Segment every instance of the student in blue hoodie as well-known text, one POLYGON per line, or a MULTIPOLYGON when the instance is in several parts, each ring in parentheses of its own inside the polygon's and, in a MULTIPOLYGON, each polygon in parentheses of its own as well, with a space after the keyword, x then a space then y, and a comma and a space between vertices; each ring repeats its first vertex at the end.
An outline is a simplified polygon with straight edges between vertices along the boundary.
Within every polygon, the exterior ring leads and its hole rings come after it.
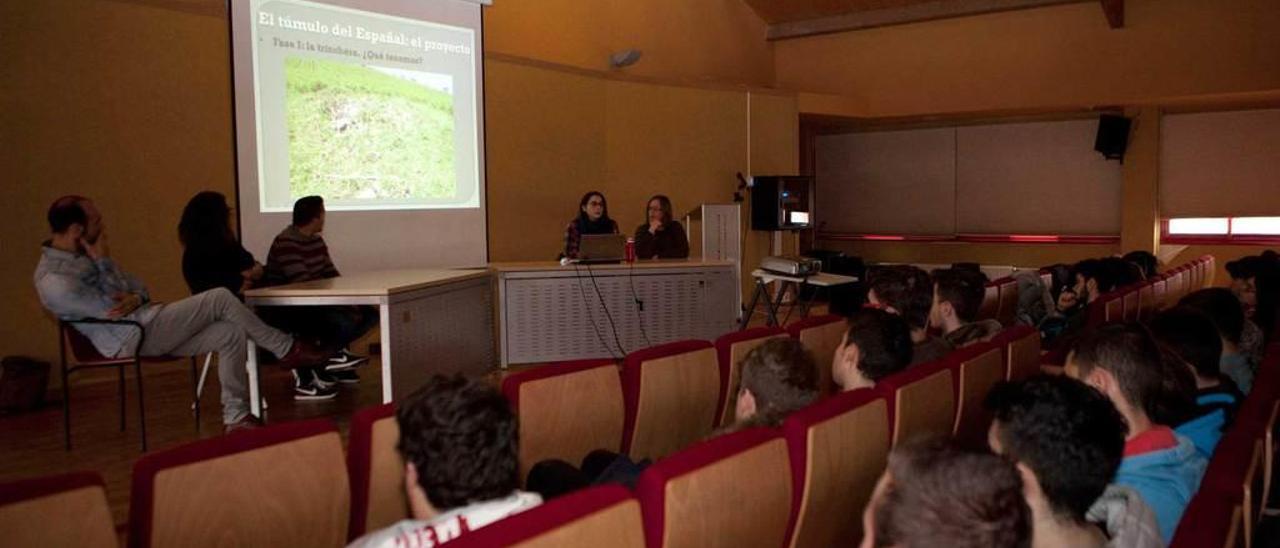
POLYGON ((1188 503, 1199 487, 1207 462, 1190 440, 1177 434, 1168 426, 1154 422, 1147 413, 1161 393, 1163 367, 1159 346, 1142 326, 1115 324, 1100 327, 1084 334, 1074 345, 1068 356, 1065 373, 1092 386, 1107 396, 1124 418, 1128 428, 1121 464, 1116 474, 1115 483, 1135 489, 1153 510, 1164 542, 1170 542, 1188 503))
POLYGON ((1157 340, 1167 351, 1165 355, 1180 362, 1194 374, 1196 389, 1194 410, 1190 419, 1178 425, 1174 431, 1190 439, 1205 458, 1211 458, 1217 443, 1234 418, 1236 411, 1244 397, 1233 382, 1219 371, 1219 363, 1222 350, 1221 340, 1212 319, 1195 309, 1181 306, 1164 312, 1153 319, 1149 327, 1157 340))

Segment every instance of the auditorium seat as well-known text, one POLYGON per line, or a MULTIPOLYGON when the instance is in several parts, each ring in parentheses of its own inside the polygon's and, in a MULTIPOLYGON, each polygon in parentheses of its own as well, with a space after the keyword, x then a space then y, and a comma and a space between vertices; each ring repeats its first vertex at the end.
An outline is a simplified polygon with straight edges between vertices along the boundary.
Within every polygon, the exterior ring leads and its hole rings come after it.
POLYGON ((90 472, 78 472, 23 480, 0 484, 0 544, 12 547, 51 547, 72 546, 105 547, 117 546, 118 542, 106 496, 103 480, 98 474, 90 472))
POLYGON ((1171 304, 1169 300, 1168 285, 1167 278, 1161 274, 1152 282, 1153 293, 1154 313, 1169 308, 1171 304))
POLYGON ((141 457, 133 467, 128 544, 133 547, 166 546, 340 546, 346 542, 350 496, 341 441, 335 424, 325 419, 280 424, 203 440, 141 457))
POLYGON ((991 414, 983 405, 984 399, 991 388, 1006 378, 1006 368, 1000 347, 990 343, 982 343, 956 351, 948 359, 954 363, 954 372, 957 385, 957 408, 953 432, 956 439, 969 446, 981 446, 985 444, 987 432, 991 419, 991 414))
POLYGON ((640 501, 648 547, 700 547, 781 546, 784 541, 791 512, 792 488, 786 441, 773 429, 755 428, 727 434, 689 447, 655 463, 642 473, 636 488, 636 496, 640 501))
POLYGON ((790 456, 793 491, 792 516, 788 547, 797 548, 857 545, 862 536, 861 516, 879 477, 886 465, 890 444, 887 402, 869 388, 835 395, 792 414, 782 425, 790 456), (834 516, 852 516, 847 519, 834 516))
POLYGON ((791 335, 801 341, 804 346, 809 349, 818 365, 820 386, 823 393, 830 393, 833 389, 830 365, 836 350, 843 340, 847 327, 847 323, 843 317, 836 315, 826 315, 815 317, 807 318, 789 325, 787 329, 791 335))
POLYGON ((546 365, 509 375, 502 381, 502 391, 519 417, 519 472, 522 483, 532 465, 546 459, 560 459, 576 465, 593 450, 602 449, 617 452, 621 450, 625 416, 622 386, 616 362, 604 358, 546 365))
POLYGON ((1005 373, 1007 380, 1019 380, 1034 375, 1040 371, 1041 357, 1041 340, 1039 331, 1031 326, 1020 325, 1003 331, 994 341, 1004 345, 1005 373))
POLYGON ((622 383, 625 406, 625 425, 622 451, 637 460, 663 457, 701 439, 710 433, 715 423, 720 386, 720 375, 713 343, 699 340, 686 340, 662 345, 633 352, 625 358, 622 371, 622 383))
POLYGON ((1122 294, 1118 292, 1112 292, 1102 298, 1104 315, 1103 318, 1103 323, 1121 322, 1124 318, 1123 313, 1123 303, 1122 294))
POLYGON ((448 543, 451 548, 485 548, 498 546, 524 548, 591 547, 645 548, 645 540, 640 505, 627 489, 618 485, 606 485, 584 489, 546 502, 538 506, 475 530, 448 543))
POLYGON ((950 436, 953 430, 956 410, 953 372, 947 357, 936 361, 914 366, 906 370, 881 379, 874 390, 888 402, 889 416, 893 446, 919 436, 950 436))
POLYGON ((1205 271, 1204 278, 1202 281, 1202 288, 1213 287, 1216 277, 1216 257, 1213 255, 1206 255, 1202 257, 1205 265, 1205 271))
POLYGON ((999 304, 999 286, 992 282, 988 282, 984 288, 984 295, 977 315, 976 320, 997 319, 999 304))
POLYGON ((1243 534, 1246 546, 1252 546, 1252 537, 1264 506, 1261 496, 1264 482, 1262 443, 1259 432, 1251 428, 1233 428, 1219 442, 1201 483, 1200 492, 1210 491, 1219 493, 1232 502, 1239 503, 1243 511, 1243 534))
POLYGON ((1125 289, 1122 295, 1122 317, 1125 322, 1131 322, 1136 321, 1139 317, 1139 295, 1140 289, 1137 285, 1125 289))
POLYGON ((1246 544, 1243 532, 1244 525, 1243 512, 1240 505, 1215 492, 1202 491, 1190 500, 1168 548, 1245 548, 1246 544))
POLYGON ((994 282, 997 286, 998 300, 996 318, 1003 326, 1010 327, 1015 324, 1017 317, 1019 293, 1017 280, 1010 277, 1006 277, 994 282))
POLYGON ((395 405, 387 403, 360 410, 352 418, 349 435, 347 464, 351 493, 351 509, 347 538, 354 540, 369 531, 381 529, 410 516, 404 485, 405 462, 396 448, 399 438, 399 428, 395 415, 395 405))
POLYGON ((1186 281, 1185 267, 1178 267, 1172 272, 1170 278, 1167 280, 1170 294, 1170 308, 1174 305, 1189 293, 1186 281))
POLYGON ((787 336, 787 331, 778 327, 759 327, 740 331, 736 331, 719 337, 714 344, 716 349, 721 381, 717 412, 716 427, 733 422, 734 418, 738 392, 741 380, 741 361, 752 350, 769 339, 787 336))
POLYGON ((1143 321, 1148 321, 1153 317, 1158 307, 1155 299, 1154 280, 1149 280, 1142 283, 1137 291, 1138 309, 1136 319, 1143 321))

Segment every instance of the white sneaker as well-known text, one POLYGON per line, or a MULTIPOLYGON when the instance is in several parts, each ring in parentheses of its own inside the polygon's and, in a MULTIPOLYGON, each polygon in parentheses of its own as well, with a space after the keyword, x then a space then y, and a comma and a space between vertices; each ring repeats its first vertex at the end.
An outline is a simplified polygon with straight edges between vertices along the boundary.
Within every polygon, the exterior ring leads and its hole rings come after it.
POLYGON ((294 380, 295 378, 294 397, 295 401, 317 401, 334 399, 337 395, 337 391, 332 386, 328 386, 318 382, 314 374, 305 375, 310 378, 304 381, 298 370, 293 370, 294 380))
POLYGON ((354 368, 368 361, 368 357, 357 356, 344 349, 342 349, 330 356, 323 367, 326 372, 333 372, 349 370, 354 368))

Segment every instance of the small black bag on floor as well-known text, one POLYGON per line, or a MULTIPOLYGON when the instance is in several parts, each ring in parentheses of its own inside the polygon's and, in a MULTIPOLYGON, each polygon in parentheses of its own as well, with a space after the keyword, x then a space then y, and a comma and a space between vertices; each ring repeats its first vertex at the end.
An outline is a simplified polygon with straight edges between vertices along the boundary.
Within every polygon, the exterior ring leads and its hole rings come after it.
POLYGON ((48 386, 51 367, 49 363, 22 356, 10 356, 0 359, 0 414, 14 414, 36 409, 43 404, 48 386))

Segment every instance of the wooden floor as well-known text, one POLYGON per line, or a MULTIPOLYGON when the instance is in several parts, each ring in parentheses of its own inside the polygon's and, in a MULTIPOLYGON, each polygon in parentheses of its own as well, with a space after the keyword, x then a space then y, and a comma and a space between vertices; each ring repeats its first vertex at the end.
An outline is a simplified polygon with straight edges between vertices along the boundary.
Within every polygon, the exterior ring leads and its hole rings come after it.
MULTIPOLYGON (((127 431, 120 432, 117 384, 112 377, 79 381, 72 379, 72 451, 64 451, 61 400, 47 402, 43 409, 15 416, 0 417, 0 482, 84 470, 103 475, 114 520, 119 525, 127 522, 132 465, 141 454, 135 383, 131 373, 127 378, 127 431)), ((222 435, 221 413, 216 368, 211 368, 202 399, 202 419, 198 430, 190 408, 192 384, 189 361, 144 365, 144 385, 149 451, 161 450, 204 438, 222 435)), ((295 402, 292 398, 292 376, 288 371, 269 366, 262 367, 262 387, 269 406, 267 413, 269 423, 324 417, 338 422, 345 444, 350 416, 354 411, 381 402, 380 368, 376 359, 359 369, 362 381, 359 385, 340 387, 337 399, 321 402, 295 402)))

